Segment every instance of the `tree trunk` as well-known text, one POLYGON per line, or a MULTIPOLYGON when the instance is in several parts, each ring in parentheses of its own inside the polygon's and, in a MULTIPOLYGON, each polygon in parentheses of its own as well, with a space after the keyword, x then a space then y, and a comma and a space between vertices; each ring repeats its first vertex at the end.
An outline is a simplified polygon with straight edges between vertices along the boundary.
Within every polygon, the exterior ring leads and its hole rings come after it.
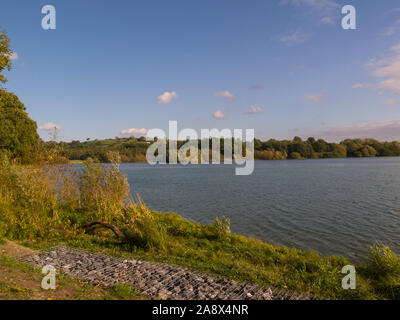
POLYGON ((97 229, 103 228, 111 230, 118 238, 122 239, 126 238, 125 237, 121 231, 115 226, 107 223, 101 222, 95 222, 87 224, 83 227, 87 233, 93 234, 96 230, 97 229))

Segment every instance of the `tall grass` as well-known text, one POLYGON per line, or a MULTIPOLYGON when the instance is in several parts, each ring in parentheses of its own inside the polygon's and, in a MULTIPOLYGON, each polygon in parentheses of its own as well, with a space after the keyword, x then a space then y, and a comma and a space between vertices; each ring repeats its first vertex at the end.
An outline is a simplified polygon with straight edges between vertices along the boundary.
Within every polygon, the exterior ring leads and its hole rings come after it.
POLYGON ((371 246, 370 249, 369 260, 367 265, 364 270, 364 274, 374 283, 375 290, 382 295, 392 299, 400 299, 400 257, 394 253, 393 253, 391 249, 383 244, 378 243, 371 246))
POLYGON ((17 165, 4 156, 0 160, 0 237, 6 237, 14 239, 48 239, 60 232, 84 233, 84 225, 94 222, 101 222, 111 224, 121 229, 127 243, 148 248, 162 248, 162 230, 152 220, 152 216, 149 210, 139 198, 135 201, 129 198, 130 190, 126 176, 119 171, 119 154, 109 153, 110 164, 102 164, 91 161, 86 161, 81 169, 74 169, 67 165, 51 165, 23 166, 17 165))

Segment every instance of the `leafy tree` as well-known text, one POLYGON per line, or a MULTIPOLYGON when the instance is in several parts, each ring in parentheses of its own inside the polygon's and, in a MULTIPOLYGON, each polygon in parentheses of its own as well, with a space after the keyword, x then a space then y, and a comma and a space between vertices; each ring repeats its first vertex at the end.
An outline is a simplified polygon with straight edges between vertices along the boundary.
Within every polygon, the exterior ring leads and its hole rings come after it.
POLYGON ((4 69, 10 70, 11 68, 11 60, 10 58, 12 54, 12 52, 9 46, 10 45, 10 41, 5 31, 4 30, 0 30, 0 82, 4 84, 7 80, 1 73, 4 69))
POLYGON ((314 137, 310 137, 306 140, 312 145, 313 145, 316 141, 314 137))
POLYGON ((38 154, 39 141, 39 137, 37 133, 37 124, 33 120, 29 118, 24 105, 15 94, 7 92, 0 88, 0 150, 6 150, 9 155, 14 158, 18 158, 21 162, 25 163, 35 161, 38 154))
POLYGON ((291 152, 290 155, 290 159, 302 159, 302 157, 300 153, 296 152, 291 152))

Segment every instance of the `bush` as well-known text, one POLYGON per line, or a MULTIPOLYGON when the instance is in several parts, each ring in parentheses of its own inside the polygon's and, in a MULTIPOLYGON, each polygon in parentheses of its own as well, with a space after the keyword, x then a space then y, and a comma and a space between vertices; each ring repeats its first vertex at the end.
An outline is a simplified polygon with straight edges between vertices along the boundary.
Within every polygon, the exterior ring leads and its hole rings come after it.
POLYGON ((368 269, 375 279, 382 279, 398 281, 400 280, 400 258, 394 253, 393 253, 389 247, 382 245, 376 244, 371 246, 369 260, 368 269))
POLYGON ((60 212, 58 208, 57 186, 54 179, 48 174, 45 168, 22 167, 16 165, 3 157, 0 166, 0 211, 2 214, 0 216, 0 236, 7 236, 20 239, 25 238, 44 237, 48 236, 51 225, 57 224, 60 212))
POLYGON ((214 221, 214 227, 216 235, 217 238, 221 240, 228 238, 228 237, 230 234, 230 219, 226 218, 227 217, 222 217, 222 219, 219 219, 217 216, 214 221))
POLYGON ((386 297, 390 298, 399 299, 400 297, 400 260, 399 256, 392 252, 390 248, 386 246, 378 244, 374 244, 370 249, 369 262, 365 269, 366 274, 374 281, 378 292, 386 297))
POLYGON ((136 204, 131 204, 125 208, 122 221, 120 221, 120 225, 122 225, 122 231, 125 237, 125 241, 130 245, 135 247, 149 249, 156 249, 165 250, 165 242, 166 232, 164 227, 154 217, 150 211, 142 201, 141 199, 138 199, 136 204))
POLYGON ((80 174, 78 183, 80 196, 80 204, 82 209, 93 214, 90 220, 99 220, 111 223, 114 215, 119 213, 128 199, 129 191, 129 185, 126 176, 120 173, 118 164, 115 163, 110 165, 106 164, 95 163, 90 161, 86 161, 80 174))

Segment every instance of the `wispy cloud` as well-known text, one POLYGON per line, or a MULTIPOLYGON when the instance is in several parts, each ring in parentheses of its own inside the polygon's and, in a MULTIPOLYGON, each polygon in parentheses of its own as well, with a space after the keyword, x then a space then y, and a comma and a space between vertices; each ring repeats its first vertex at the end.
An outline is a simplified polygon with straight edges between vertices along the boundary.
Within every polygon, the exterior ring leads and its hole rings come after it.
POLYGON ((9 56, 9 58, 11 61, 15 61, 19 59, 18 53, 16 52, 12 52, 9 56))
POLYGON ((387 37, 389 37, 399 33, 400 31, 400 20, 396 20, 394 24, 388 27, 384 28, 380 34, 380 36, 387 37))
POLYGON ((217 110, 217 111, 213 113, 213 118, 221 120, 224 119, 226 119, 226 117, 222 111, 221 110, 217 110))
POLYGON ((323 24, 331 24, 334 22, 334 18, 336 14, 338 15, 340 11, 340 5, 336 2, 332 0, 281 0, 279 5, 285 5, 289 4, 297 8, 302 8, 315 15, 319 22, 323 24))
POLYGON ((393 106, 397 104, 399 104, 400 100, 399 99, 389 98, 391 99, 387 99, 385 102, 385 106, 393 106))
POLYGON ((320 23, 326 25, 330 25, 335 23, 334 19, 331 17, 324 17, 320 19, 320 23))
POLYGON ((219 97, 233 100, 234 99, 237 97, 230 92, 228 91, 221 91, 214 94, 215 97, 219 97))
POLYGON ((252 105, 249 110, 244 113, 247 114, 254 114, 262 112, 262 107, 258 106, 256 106, 252 105))
POLYGON ((38 129, 42 131, 46 131, 61 130, 61 126, 53 123, 51 122, 45 124, 41 126, 40 125, 38 129))
POLYGON ((128 136, 141 135, 145 135, 149 130, 145 128, 138 129, 136 128, 129 128, 131 129, 122 130, 121 133, 122 136, 128 136))
POLYGON ((344 126, 337 126, 328 128, 326 131, 316 132, 309 134, 309 136, 314 136, 319 137, 325 139, 329 141, 340 141, 349 138, 372 138, 384 141, 391 141, 400 140, 400 120, 392 120, 390 121, 386 121, 370 123, 364 123, 352 125, 344 126))
POLYGON ((166 104, 170 103, 173 99, 177 99, 179 97, 177 93, 175 91, 169 92, 167 91, 165 92, 159 96, 158 95, 157 102, 159 104, 166 104))
POLYGON ((375 86, 371 83, 357 83, 353 85, 352 88, 356 89, 367 88, 371 88, 375 86))
POLYGON ((298 31, 295 32, 287 35, 279 36, 278 39, 279 41, 284 44, 288 46, 294 46, 303 43, 308 40, 309 36, 307 33, 306 33, 298 31))
POLYGON ((380 90, 392 92, 390 93, 395 94, 400 94, 400 44, 391 48, 392 55, 382 59, 378 60, 371 60, 368 66, 373 69, 371 73, 374 76, 382 80, 376 84, 375 87, 380 90))
POLYGON ((324 96, 322 95, 324 94, 306 94, 305 97, 305 99, 313 102, 314 104, 319 105, 323 103, 324 96))

